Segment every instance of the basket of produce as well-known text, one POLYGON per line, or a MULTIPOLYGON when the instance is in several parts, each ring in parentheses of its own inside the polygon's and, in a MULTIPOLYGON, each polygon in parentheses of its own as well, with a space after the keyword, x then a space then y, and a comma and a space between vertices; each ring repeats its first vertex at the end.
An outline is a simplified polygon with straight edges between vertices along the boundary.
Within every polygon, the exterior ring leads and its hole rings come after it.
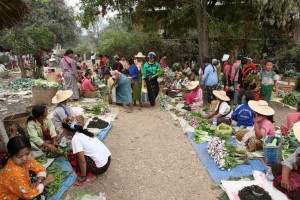
POLYGON ((282 158, 282 144, 281 137, 273 136, 266 136, 265 135, 263 148, 264 152, 264 161, 269 165, 278 164, 281 162, 282 158))
POLYGON ((38 79, 37 81, 36 79, 32 88, 32 104, 34 105, 43 104, 47 105, 51 105, 52 101, 52 99, 55 95, 58 90, 59 84, 55 82, 47 82, 46 80, 38 79))
MULTIPOLYGON (((26 136, 28 136, 27 133, 27 118, 29 117, 30 113, 26 112, 25 113, 21 113, 13 115, 8 116, 3 119, 3 121, 5 128, 8 134, 9 130, 9 126, 13 124, 16 124, 20 126, 23 130, 24 131, 25 131, 26 136)), ((20 131, 18 130, 17 130, 18 132, 20 131)))
POLYGON ((288 84, 284 84, 288 82, 286 82, 280 81, 282 82, 277 82, 277 85, 279 89, 283 91, 288 93, 292 92, 295 88, 294 86, 288 84))
POLYGON ((300 100, 300 93, 298 92, 292 92, 284 95, 282 101, 281 99, 281 103, 288 105, 288 106, 297 107, 297 105, 300 100))

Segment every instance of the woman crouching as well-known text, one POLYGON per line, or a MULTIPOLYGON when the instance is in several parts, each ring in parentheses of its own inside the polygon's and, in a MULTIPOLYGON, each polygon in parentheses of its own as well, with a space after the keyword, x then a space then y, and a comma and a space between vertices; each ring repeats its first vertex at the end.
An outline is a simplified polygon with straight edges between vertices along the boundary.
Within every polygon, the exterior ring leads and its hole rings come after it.
POLYGON ((96 179, 95 175, 99 175, 105 173, 110 165, 111 157, 111 153, 109 150, 98 138, 94 137, 94 134, 90 132, 85 129, 83 129, 84 123, 83 121, 77 121, 74 117, 70 117, 63 120, 63 127, 68 135, 73 137, 72 140, 72 145, 73 151, 68 152, 68 159, 70 162, 73 169, 78 176, 78 178, 75 184, 81 186, 92 182, 96 179))

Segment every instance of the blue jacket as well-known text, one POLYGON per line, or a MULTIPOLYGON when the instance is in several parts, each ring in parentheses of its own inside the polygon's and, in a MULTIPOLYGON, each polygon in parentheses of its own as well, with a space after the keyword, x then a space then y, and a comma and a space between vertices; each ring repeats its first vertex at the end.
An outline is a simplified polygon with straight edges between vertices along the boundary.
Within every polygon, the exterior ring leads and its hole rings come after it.
POLYGON ((250 108, 247 102, 236 108, 236 109, 232 114, 231 119, 237 121, 237 126, 244 126, 248 127, 249 126, 253 126, 254 124, 255 119, 255 115, 254 111, 250 108))

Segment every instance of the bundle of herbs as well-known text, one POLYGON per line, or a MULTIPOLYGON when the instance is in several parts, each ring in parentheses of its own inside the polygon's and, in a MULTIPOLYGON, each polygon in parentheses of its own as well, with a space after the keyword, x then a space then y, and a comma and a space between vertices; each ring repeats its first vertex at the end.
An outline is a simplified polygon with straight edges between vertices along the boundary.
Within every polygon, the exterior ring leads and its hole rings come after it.
POLYGON ((108 112, 109 112, 109 105, 106 103, 99 103, 101 104, 91 106, 87 108, 87 111, 92 113, 93 114, 97 115, 104 114, 108 112))

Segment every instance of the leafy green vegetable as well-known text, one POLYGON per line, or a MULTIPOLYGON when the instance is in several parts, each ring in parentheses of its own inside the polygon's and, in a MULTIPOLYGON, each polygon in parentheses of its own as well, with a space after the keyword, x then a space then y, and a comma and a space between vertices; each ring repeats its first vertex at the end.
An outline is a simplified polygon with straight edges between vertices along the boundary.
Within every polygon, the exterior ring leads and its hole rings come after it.
POLYGON ((165 70, 163 69, 158 69, 155 75, 157 77, 163 77, 165 74, 165 70))
POLYGON ((282 156, 283 160, 285 160, 293 153, 294 153, 299 146, 299 143, 295 136, 293 131, 291 131, 288 135, 284 137, 282 145, 282 156))
POLYGON ((14 81, 10 82, 7 86, 8 89, 23 90, 30 90, 32 86, 34 83, 35 79, 27 78, 19 78, 14 81))
POLYGON ((292 107, 297 107, 297 105, 300 100, 300 94, 299 92, 295 92, 294 90, 294 92, 286 94, 283 98, 281 102, 287 105, 294 106, 292 107))
POLYGON ((59 86, 60 85, 56 82, 49 82, 45 80, 41 79, 36 79, 38 80, 35 80, 33 85, 34 87, 43 88, 58 88, 59 86))
POLYGON ((63 154, 64 153, 64 149, 60 147, 58 147, 56 152, 55 153, 51 152, 48 152, 47 155, 48 158, 54 158, 59 156, 63 154))
POLYGON ((44 156, 41 156, 37 158, 35 158, 36 161, 42 164, 48 163, 47 162, 47 157, 43 155, 44 156))
POLYGON ((88 107, 87 110, 87 111, 92 113, 96 115, 103 114, 109 111, 109 105, 106 103, 100 103, 100 104, 88 107))

